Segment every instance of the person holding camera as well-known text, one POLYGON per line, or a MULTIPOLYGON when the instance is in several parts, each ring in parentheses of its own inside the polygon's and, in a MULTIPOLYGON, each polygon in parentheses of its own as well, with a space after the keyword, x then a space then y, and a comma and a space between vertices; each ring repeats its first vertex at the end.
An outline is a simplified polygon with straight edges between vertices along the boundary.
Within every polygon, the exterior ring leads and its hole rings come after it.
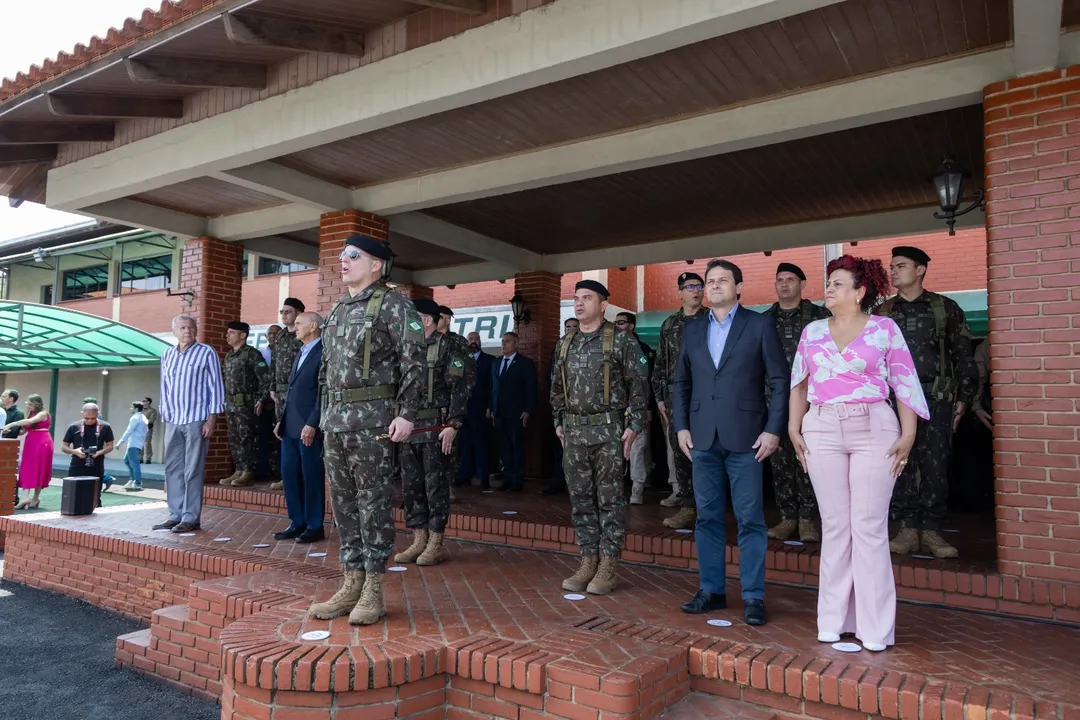
POLYGON ((114 447, 114 436, 112 428, 107 422, 99 419, 99 407, 94 403, 85 403, 82 409, 82 420, 71 424, 64 435, 61 452, 72 456, 69 468, 69 477, 95 477, 99 480, 97 488, 97 507, 101 507, 101 497, 105 465, 104 458, 114 447))

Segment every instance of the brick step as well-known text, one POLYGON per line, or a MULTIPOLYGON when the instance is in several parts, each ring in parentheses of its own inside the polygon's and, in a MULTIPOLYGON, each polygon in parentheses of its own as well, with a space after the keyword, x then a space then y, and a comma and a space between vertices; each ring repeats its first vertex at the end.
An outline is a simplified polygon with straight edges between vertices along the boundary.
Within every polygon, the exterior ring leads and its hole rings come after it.
POLYGON ((116 667, 129 669, 162 682, 182 692, 217 702, 221 693, 219 661, 220 646, 216 640, 210 638, 214 631, 209 627, 200 627, 189 618, 190 611, 187 605, 176 605, 153 611, 150 628, 117 637, 116 667))
POLYGON ((660 716, 666 720, 775 720, 778 716, 777 711, 729 698, 701 692, 692 692, 669 708, 660 716))

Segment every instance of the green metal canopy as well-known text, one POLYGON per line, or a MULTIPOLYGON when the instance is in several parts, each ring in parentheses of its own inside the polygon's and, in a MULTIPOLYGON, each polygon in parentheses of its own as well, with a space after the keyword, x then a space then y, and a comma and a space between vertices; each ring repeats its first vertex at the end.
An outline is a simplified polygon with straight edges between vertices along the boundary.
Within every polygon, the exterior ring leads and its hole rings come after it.
POLYGON ((171 346, 168 342, 132 327, 90 314, 50 305, 0 300, 0 372, 28 370, 44 370, 144 366, 159 364, 161 356, 171 346))

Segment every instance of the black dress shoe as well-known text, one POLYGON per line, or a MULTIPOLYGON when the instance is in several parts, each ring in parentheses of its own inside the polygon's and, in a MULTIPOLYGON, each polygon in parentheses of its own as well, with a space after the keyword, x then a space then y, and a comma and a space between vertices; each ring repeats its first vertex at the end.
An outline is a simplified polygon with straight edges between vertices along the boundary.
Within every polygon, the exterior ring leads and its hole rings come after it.
POLYGON ((321 541, 325 539, 325 533, 322 527, 314 530, 304 530, 296 539, 296 543, 311 543, 321 541))
POLYGON ((745 600, 744 619, 748 625, 760 626, 766 624, 767 621, 764 600, 754 599, 745 600))
POLYGON ((180 521, 175 521, 170 519, 162 523, 157 524, 152 526, 152 530, 170 530, 174 527, 180 524, 180 521))
POLYGON ((305 532, 305 528, 301 526, 297 526, 291 523, 290 526, 284 531, 275 532, 273 537, 277 540, 282 540, 295 539, 305 532))
POLYGON ((681 605, 681 610, 686 613, 691 614, 703 614, 714 611, 726 609, 726 594, 714 594, 699 589, 693 599, 681 605))
POLYGON ((182 522, 171 528, 171 533, 185 533, 194 531, 200 529, 200 525, 198 523, 182 522))

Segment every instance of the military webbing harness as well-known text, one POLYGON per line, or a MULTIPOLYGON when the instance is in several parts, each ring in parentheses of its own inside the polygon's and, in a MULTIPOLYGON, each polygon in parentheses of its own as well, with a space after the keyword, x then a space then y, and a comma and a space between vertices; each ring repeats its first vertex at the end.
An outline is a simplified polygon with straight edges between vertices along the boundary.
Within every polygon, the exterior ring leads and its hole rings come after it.
MULTIPOLYGON (((435 341, 428 346, 426 358, 427 378, 427 406, 433 403, 434 382, 443 336, 439 333, 435 341)), ((417 420, 430 420, 434 419, 441 420, 447 408, 436 407, 434 408, 428 407, 417 412, 416 416, 417 420)))
MULTIPOLYGON (((614 326, 610 323, 605 322, 602 329, 603 375, 604 383, 603 404, 606 408, 610 406, 610 387, 611 357, 613 352, 614 336, 614 326)), ((570 343, 579 331, 573 330, 564 336, 559 347, 559 356, 560 370, 563 386, 564 402, 567 412, 569 408, 568 387, 566 377, 566 360, 570 343)), ((568 424, 584 425, 589 424, 606 424, 612 422, 609 412, 583 416, 567 416, 568 424), (572 419, 576 420, 572 423, 568 422, 572 419)))
MULTIPOLYGON (((946 339, 947 319, 947 313, 943 297, 936 293, 929 293, 934 322, 935 334, 939 347, 938 374, 932 382, 922 383, 924 392, 939 400, 951 400, 956 390, 956 384, 953 377, 951 364, 948 360, 946 339)), ((916 316, 908 314, 905 319, 905 325, 902 330, 910 336, 916 329, 916 316)), ((883 315, 890 317, 896 301, 897 295, 884 301, 881 311, 883 315)))
MULTIPOLYGON (((811 309, 811 303, 804 301, 800 301, 800 315, 801 325, 804 329, 812 320, 811 309)), ((770 310, 775 320, 782 310, 778 302, 773 304, 770 310)), ((790 340, 794 335, 788 334, 790 340)), ((787 334, 790 333, 790 329, 786 329, 787 334)))
MULTIPOLYGON (((381 285, 373 291, 371 296, 367 301, 364 314, 364 343, 362 380, 368 380, 370 375, 371 346, 373 326, 381 311, 381 307, 388 289, 386 285, 381 285)), ((327 399, 340 403, 352 403, 396 398, 397 393, 396 387, 392 385, 380 385, 370 387, 348 388, 336 391, 327 391, 327 399)), ((340 306, 340 302, 332 309, 329 317, 335 317, 340 306)), ((339 333, 344 329, 340 328, 339 333)))

